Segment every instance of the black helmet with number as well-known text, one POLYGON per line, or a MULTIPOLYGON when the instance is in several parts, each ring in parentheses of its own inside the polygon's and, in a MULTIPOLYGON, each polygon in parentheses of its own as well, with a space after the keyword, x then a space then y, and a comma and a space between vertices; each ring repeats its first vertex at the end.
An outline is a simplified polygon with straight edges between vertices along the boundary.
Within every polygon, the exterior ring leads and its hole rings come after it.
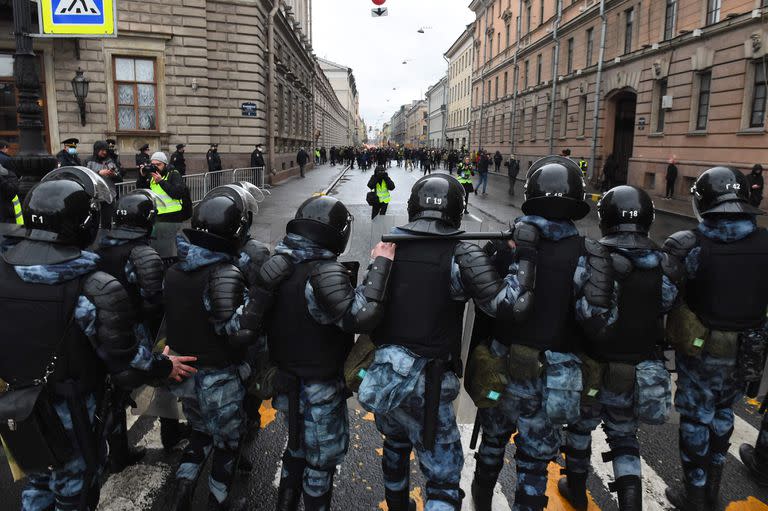
POLYGON ((195 207, 191 221, 191 228, 183 230, 190 242, 213 251, 237 254, 244 243, 248 240, 253 218, 258 213, 258 205, 254 197, 243 188, 231 184, 215 188, 206 194, 202 201, 195 207))
POLYGON ((699 176, 691 190, 694 211, 699 218, 712 214, 740 214, 761 215, 763 212, 749 204, 749 186, 745 176, 740 171, 728 167, 718 166, 707 170, 699 176))
POLYGON ((522 205, 523 212, 527 215, 535 215, 554 220, 577 220, 586 216, 589 212, 589 205, 585 200, 585 185, 579 165, 568 158, 557 156, 549 156, 536 161, 529 170, 525 186, 525 201, 522 205))
POLYGON ((465 190, 459 181, 451 175, 441 174, 433 174, 422 177, 413 185, 408 203, 409 223, 401 227, 401 229, 418 233, 446 235, 459 233, 464 210, 465 190))
POLYGON ((119 198, 112 216, 112 229, 109 236, 116 239, 133 240, 151 235, 158 215, 158 209, 164 205, 163 199, 149 189, 137 189, 119 198))
POLYGON ((100 202, 109 202, 113 199, 105 181, 95 173, 84 167, 62 167, 51 172, 32 188, 25 198, 23 205, 24 229, 21 235, 24 239, 6 252, 4 258, 9 264, 20 265, 53 264, 74 259, 80 256, 81 251, 93 243, 97 235, 100 222, 100 202))
POLYGON ((352 232, 353 217, 344 204, 339 200, 333 197, 323 195, 309 198, 300 205, 294 218, 288 222, 286 229, 287 234, 294 234, 300 236, 316 243, 322 247, 340 255, 345 251, 352 232))
POLYGON ((655 211, 653 202, 649 194, 643 190, 634 186, 622 185, 613 188, 604 194, 597 206, 598 217, 600 221, 599 226, 604 237, 599 242, 604 245, 625 248, 659 248, 647 237, 655 217, 655 211))

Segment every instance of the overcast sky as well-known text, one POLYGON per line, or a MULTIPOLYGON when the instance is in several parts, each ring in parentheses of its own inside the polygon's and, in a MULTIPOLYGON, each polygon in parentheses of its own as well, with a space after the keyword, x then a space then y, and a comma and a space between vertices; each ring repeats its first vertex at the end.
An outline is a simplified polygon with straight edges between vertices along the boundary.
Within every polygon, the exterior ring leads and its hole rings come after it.
POLYGON ((371 9, 376 8, 371 0, 313 0, 313 50, 318 56, 352 68, 359 93, 361 114, 368 126, 381 127, 401 105, 423 97, 428 87, 434 84, 445 74, 448 66, 442 56, 475 17, 468 7, 470 0, 386 0, 383 6, 389 9, 389 16, 378 18, 371 17, 371 9), (425 26, 425 34, 416 32, 425 26))

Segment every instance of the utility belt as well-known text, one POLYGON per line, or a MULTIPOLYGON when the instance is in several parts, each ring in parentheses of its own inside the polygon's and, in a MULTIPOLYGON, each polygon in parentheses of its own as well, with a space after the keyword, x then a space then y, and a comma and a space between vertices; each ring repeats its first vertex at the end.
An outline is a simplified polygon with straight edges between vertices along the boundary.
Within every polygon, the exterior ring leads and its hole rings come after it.
POLYGON ((582 375, 584 384, 582 399, 582 406, 594 406, 600 404, 625 403, 625 396, 631 394, 636 417, 642 422, 653 425, 666 423, 672 405, 671 378, 662 360, 647 360, 637 364, 617 362, 600 362, 584 354, 578 354, 582 362, 582 375))
POLYGON ((748 386, 760 381, 768 354, 768 327, 765 323, 757 328, 741 331, 726 331, 710 329, 704 325, 692 311, 685 304, 670 313, 667 322, 667 340, 677 352, 690 357, 700 357, 703 351, 714 357, 736 359, 740 379, 748 386))

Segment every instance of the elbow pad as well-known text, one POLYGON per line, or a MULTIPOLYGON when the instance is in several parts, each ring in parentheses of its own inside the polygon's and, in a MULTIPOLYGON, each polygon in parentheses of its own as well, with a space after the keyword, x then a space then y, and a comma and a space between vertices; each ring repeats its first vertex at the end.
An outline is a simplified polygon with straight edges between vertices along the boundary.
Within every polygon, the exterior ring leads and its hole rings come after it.
POLYGON ((364 297, 370 302, 383 302, 385 298, 388 286, 391 269, 393 262, 387 258, 381 257, 377 257, 373 262, 366 277, 364 289, 364 297))
MULTIPOLYGON (((588 302, 592 305, 604 308, 610 308, 613 297, 614 261, 613 256, 619 254, 611 254, 606 248, 595 241, 587 239, 585 243, 587 267, 589 274, 589 278, 583 288, 582 293, 588 302)), ((629 271, 631 271, 631 262, 625 260, 630 266, 629 271)))
POLYGON ((158 304, 162 296, 164 272, 164 265, 159 255, 152 247, 142 245, 132 249, 129 259, 135 268, 138 281, 138 286, 142 290, 145 297, 141 302, 142 314, 143 318, 157 318, 162 316, 162 308, 158 304))
POLYGON ((209 273, 208 291, 211 305, 211 313, 213 321, 225 322, 229 320, 236 309, 242 305, 244 301, 244 294, 246 290, 246 284, 245 279, 239 269, 230 264, 220 264, 209 273))
POLYGON ((294 264, 288 256, 279 254, 271 257, 264 262, 260 269, 258 277, 258 281, 261 286, 270 290, 277 288, 282 282, 291 276, 294 270, 294 264))
POLYGON ((137 342, 131 331, 136 320, 136 312, 133 308, 127 293, 119 281, 110 275, 100 271, 92 274, 87 278, 83 286, 83 292, 94 305, 96 309, 96 334, 97 342, 103 349, 106 356, 112 361, 128 364, 136 354, 137 342))
POLYGON ((685 231, 680 231, 669 236, 665 241, 663 245, 663 251, 673 255, 681 261, 684 261, 690 251, 698 245, 698 240, 695 233, 690 230, 685 231))
POLYGON ((274 296, 273 292, 260 287, 251 287, 249 294, 249 302, 245 307, 240 318, 240 325, 242 329, 260 332, 264 326, 264 319, 267 313, 271 308, 274 301, 274 296))
POLYGON ((356 329, 358 333, 370 333, 378 326, 384 315, 385 309, 385 305, 382 303, 374 301, 366 304, 355 316, 356 329))
POLYGON ((242 328, 234 334, 228 336, 228 343, 230 347, 239 350, 247 347, 255 343, 258 337, 256 333, 252 330, 242 328))
POLYGON ((471 297, 482 303, 490 302, 503 289, 504 285, 490 258, 484 250, 476 245, 468 243, 459 243, 454 252, 454 258, 459 267, 461 280, 465 290, 471 297))
POLYGON ((310 283, 320 306, 326 312, 336 321, 342 317, 350 308, 355 296, 355 291, 351 284, 351 271, 336 261, 328 261, 317 264, 310 277, 310 283))
POLYGON ((680 288, 684 281, 686 274, 680 259, 670 253, 662 253, 661 267, 663 272, 676 287, 680 288))
POLYGON ((252 239, 249 239, 242 248, 241 252, 248 256, 249 261, 245 268, 242 269, 250 286, 259 282, 258 278, 261 268, 265 262, 269 259, 270 255, 268 247, 262 243, 252 239))

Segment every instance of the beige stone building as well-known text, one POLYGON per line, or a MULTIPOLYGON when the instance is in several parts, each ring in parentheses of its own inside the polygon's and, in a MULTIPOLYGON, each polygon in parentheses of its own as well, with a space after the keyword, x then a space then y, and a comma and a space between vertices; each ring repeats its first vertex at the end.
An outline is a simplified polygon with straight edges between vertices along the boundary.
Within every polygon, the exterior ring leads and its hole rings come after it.
POLYGON ((358 143, 359 133, 359 99, 354 75, 352 69, 348 67, 322 58, 318 58, 319 65, 326 75, 342 106, 347 112, 347 139, 344 145, 352 145, 358 143))
POLYGON ((315 88, 314 92, 315 104, 315 147, 325 147, 328 151, 331 147, 347 145, 348 138, 348 112, 341 103, 326 75, 318 63, 315 64, 315 88))
MULTIPOLYGON (((265 143, 269 166, 278 172, 278 180, 297 170, 295 155, 301 145, 311 146, 314 119, 313 90, 315 63, 311 50, 309 17, 311 0, 289 0, 280 4, 269 0, 146 0, 123 0, 118 5, 118 37, 105 39, 35 39, 35 49, 40 60, 46 145, 54 153, 61 149, 60 141, 70 137, 80 138, 80 156, 89 156, 93 142, 107 138, 116 138, 123 166, 132 167, 137 148, 147 142, 152 150, 172 151, 178 143, 187 144, 188 173, 206 170, 204 155, 211 143, 218 143, 225 169, 246 166, 256 143, 265 143), (91 86, 85 102, 85 126, 81 122, 79 110, 70 83, 79 67, 91 86)), ((0 40, 0 81, 7 92, 0 107, 6 112, 0 130, 0 136, 15 142, 18 136, 12 68, 14 44, 10 9, 0 19, 4 35, 0 40)))
POLYGON ((426 146, 428 141, 428 118, 427 105, 426 100, 414 100, 411 105, 407 108, 405 116, 405 124, 406 128, 405 145, 413 148, 426 146))
POLYGON ((447 147, 459 149, 468 146, 471 108, 472 86, 472 76, 474 52, 473 37, 473 24, 469 24, 466 29, 452 45, 444 55, 448 62, 447 107, 446 130, 447 147))
POLYGON ((555 1, 474 0, 470 6, 476 14, 474 35, 476 52, 472 97, 472 146, 517 153, 524 167, 541 156, 570 147, 573 156, 591 158, 594 143, 597 175, 609 153, 619 158, 619 178, 661 194, 668 159, 677 158, 681 177, 677 183, 677 194, 686 192, 699 172, 715 164, 728 164, 744 169, 768 161, 766 126, 766 53, 768 49, 768 2, 764 0, 672 0, 649 2, 626 0, 605 2, 605 47, 601 66, 599 62, 602 27, 598 0, 564 1, 558 25, 555 1), (517 33, 517 19, 522 29, 517 33))

